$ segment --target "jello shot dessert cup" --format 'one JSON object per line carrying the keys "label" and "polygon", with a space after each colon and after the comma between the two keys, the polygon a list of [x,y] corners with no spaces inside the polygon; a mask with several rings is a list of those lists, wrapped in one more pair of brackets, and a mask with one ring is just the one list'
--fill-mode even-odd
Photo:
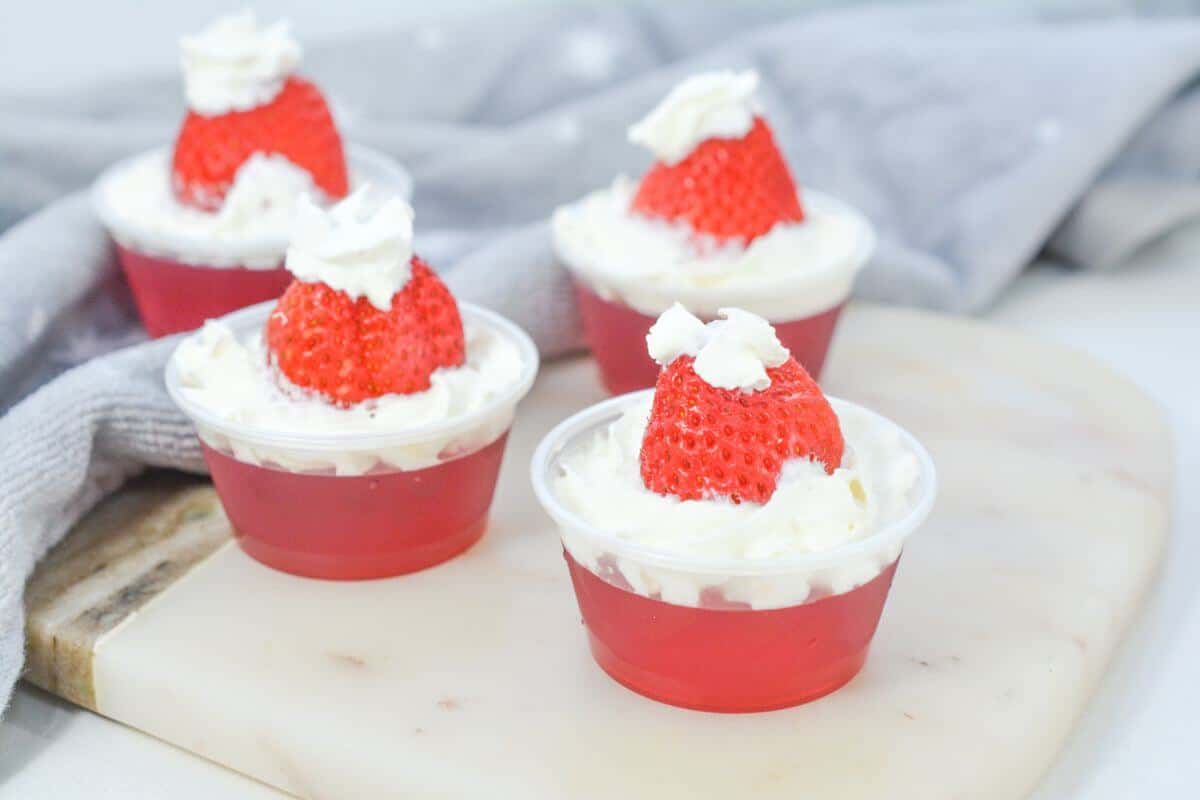
{"label": "jello shot dessert cup", "polygon": [[261,304],[212,322],[183,340],[169,361],[165,379],[170,396],[195,424],[214,484],[242,549],[263,564],[298,575],[330,579],[364,579],[397,575],[433,566],[465,550],[483,536],[509,429],[517,406],[534,381],[539,358],[532,342],[518,327],[493,312],[457,301],[436,275],[411,249],[412,209],[398,197],[379,205],[362,189],[327,212],[302,199],[286,265],[296,278],[277,302]]}
{"label": "jello shot dessert cup", "polygon": [[721,307],[739,307],[770,320],[783,344],[811,375],[819,377],[839,315],[857,275],[873,253],[876,240],[871,226],[861,214],[837,198],[811,190],[799,192],[755,95],[759,77],[753,72],[715,72],[695,75],[679,85],[641,121],[629,128],[630,141],[649,148],[657,160],[638,181],[619,175],[612,185],[555,210],[551,225],[557,257],[573,279],[586,337],[607,389],[616,394],[654,386],[659,368],[645,354],[644,337],[656,318],[677,301],[705,320],[714,319]]}
{"label": "jello shot dessert cup", "polygon": [[344,197],[353,186],[367,183],[407,198],[411,190],[411,179],[393,159],[359,146],[345,147],[320,89],[295,73],[301,50],[283,22],[260,28],[249,11],[218,20],[199,34],[182,39],[182,61],[188,111],[173,146],[144,153],[114,164],[97,179],[92,194],[94,209],[111,235],[145,329],[155,337],[199,327],[207,319],[281,295],[292,279],[282,264],[298,199],[307,194],[325,205]]}
{"label": "jello shot dessert cup", "polygon": [[534,456],[531,475],[538,498],[559,529],[567,565],[595,661],[615,680],[638,693],[672,705],[717,712],[765,711],[801,704],[830,693],[851,680],[863,666],[906,540],[928,516],[936,491],[935,469],[924,447],[896,424],[855,404],[826,397],[762,318],[741,310],[724,310],[708,325],[676,305],[655,323],[648,338],[650,353],[664,365],[655,388],[610,399],[570,417],[544,437]]}

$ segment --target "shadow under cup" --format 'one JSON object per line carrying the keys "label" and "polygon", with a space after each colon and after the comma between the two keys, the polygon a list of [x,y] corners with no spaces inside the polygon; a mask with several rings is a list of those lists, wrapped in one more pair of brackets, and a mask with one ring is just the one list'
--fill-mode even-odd
{"label": "shadow under cup", "polygon": [[[919,477],[899,519],[890,519],[871,535],[827,551],[763,561],[715,558],[653,549],[589,524],[556,499],[554,484],[562,456],[616,420],[630,404],[649,399],[650,392],[641,392],[604,401],[568,419],[545,437],[533,457],[532,478],[538,499],[558,525],[567,566],[594,660],[613,679],[637,693],[670,705],[715,712],[758,712],[799,705],[829,694],[851,680],[864,665],[907,538],[921,525],[931,509],[937,488],[932,459],[914,438],[884,418],[871,414],[877,424],[896,430],[919,462]],[[830,398],[836,407],[850,404]]]}

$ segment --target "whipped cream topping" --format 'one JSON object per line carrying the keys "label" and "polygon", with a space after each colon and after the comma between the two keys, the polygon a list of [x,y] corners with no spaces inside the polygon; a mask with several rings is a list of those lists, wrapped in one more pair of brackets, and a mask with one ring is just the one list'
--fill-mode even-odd
{"label": "whipped cream topping", "polygon": [[647,334],[648,353],[656,361],[664,367],[683,355],[694,357],[693,369],[702,380],[714,387],[749,392],[764,390],[770,386],[770,379],[765,369],[779,366],[789,359],[789,352],[780,342],[772,326],[763,318],[740,309],[723,307],[718,313],[721,318],[706,324],[676,303],[659,317]]}
{"label": "whipped cream topping", "polygon": [[214,229],[242,233],[269,219],[273,225],[282,227],[295,210],[298,198],[318,192],[309,173],[281,154],[254,153],[237,170],[233,184],[225,197],[220,209],[215,214]]}
{"label": "whipped cream topping", "polygon": [[556,209],[551,223],[557,254],[577,278],[602,297],[621,302],[648,316],[657,316],[677,301],[701,316],[714,317],[722,307],[739,306],[772,321],[787,321],[822,312],[845,300],[857,274],[872,252],[875,238],[868,223],[852,208],[819,192],[805,191],[803,222],[778,225],[746,246],[735,240],[719,244],[710,237],[698,235],[685,224],[649,218],[629,211],[638,184],[622,175],[610,187],[591,193],[575,203]]}
{"label": "whipped cream topping", "polygon": [[[675,556],[744,561],[752,574],[754,565],[806,554],[822,553],[866,537],[907,513],[913,504],[910,496],[919,476],[919,463],[894,427],[857,407],[831,399],[847,445],[841,466],[831,474],[810,459],[793,459],[785,463],[775,492],[766,504],[734,503],[724,498],[684,500],[648,491],[641,481],[639,456],[652,402],[647,396],[632,404],[619,419],[581,440],[562,454],[551,487],[561,504],[589,523],[630,543]],[[681,605],[700,605],[703,591],[718,588],[727,602],[746,602],[756,609],[801,604],[815,593],[843,593],[871,580],[899,555],[899,545],[881,552],[867,553],[808,576],[728,578],[679,570],[615,553],[596,540],[564,531],[564,542],[574,558],[598,573],[613,564],[635,591]]]}
{"label": "whipped cream topping", "polygon": [[291,36],[288,23],[281,21],[259,29],[253,10],[248,9],[219,19],[197,34],[183,37],[180,44],[186,98],[190,108],[199,114],[213,116],[235,111],[244,111],[272,101],[281,90],[287,77],[295,70],[301,58],[301,47]]}
{"label": "whipped cream topping", "polygon": [[[502,331],[469,314],[463,314],[467,356],[464,365],[434,371],[428,391],[404,395],[390,394],[344,409],[292,385],[272,367],[260,326],[240,340],[228,323],[213,319],[181,344],[174,357],[182,396],[221,421],[226,434],[197,422],[200,435],[210,445],[248,463],[273,466],[294,471],[332,471],[340,475],[358,475],[377,469],[416,470],[478,449],[499,437],[511,424],[513,407],[501,408],[469,430],[399,445],[359,445],[333,449],[304,448],[303,438],[331,435],[397,434],[476,412],[513,388],[525,372],[520,347]],[[270,432],[280,444],[263,444],[227,433],[241,424]]]}
{"label": "whipped cream topping", "polygon": [[306,196],[300,199],[291,240],[286,255],[286,266],[299,280],[311,283],[322,283],[346,293],[353,299],[365,297],[376,307],[384,311],[390,309],[393,295],[405,285],[411,276],[413,209],[405,200],[394,196],[379,204],[370,199],[370,187],[364,187],[326,211],[319,207]]}
{"label": "whipped cream topping", "polygon": [[628,130],[629,141],[649,148],[661,162],[672,165],[681,161],[702,142],[711,138],[740,138],[750,131],[760,108],[755,96],[759,80],[757,72],[716,71],[692,76],[680,83],[644,118]]}
{"label": "whipped cream topping", "polygon": [[[100,184],[98,200],[103,218],[119,243],[155,254],[168,255],[190,263],[226,266],[218,252],[235,246],[242,251],[235,265],[253,268],[278,268],[301,195],[322,196],[308,172],[281,155],[255,153],[240,167],[219,211],[211,213],[178,203],[171,189],[168,153],[158,150],[135,160]],[[177,242],[179,246],[164,248],[166,242]]]}

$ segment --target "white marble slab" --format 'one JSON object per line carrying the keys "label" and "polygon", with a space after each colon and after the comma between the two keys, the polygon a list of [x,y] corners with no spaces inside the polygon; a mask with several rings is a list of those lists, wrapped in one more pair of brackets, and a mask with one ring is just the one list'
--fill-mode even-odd
{"label": "white marble slab", "polygon": [[555,420],[601,396],[586,361],[554,367],[539,382],[514,433],[490,533],[479,546],[451,564],[402,579],[349,585],[306,581],[269,571],[227,546],[101,640],[91,669],[100,712],[301,796],[326,798],[394,796],[655,797],[1014,798],[1026,796],[1052,761],[1085,704],[1156,568],[1165,538],[1170,470],[1167,433],[1158,410],[1136,390],[1084,357],[979,325],[904,312],[854,308],[843,327],[827,380],[830,392],[875,406],[922,436],[938,461],[944,489],[937,511],[906,554],[870,661],[859,679],[829,698],[799,709],[748,716],[708,715],[665,707],[638,697],[609,681],[590,660],[553,531],[531,498],[525,467],[535,441]]}

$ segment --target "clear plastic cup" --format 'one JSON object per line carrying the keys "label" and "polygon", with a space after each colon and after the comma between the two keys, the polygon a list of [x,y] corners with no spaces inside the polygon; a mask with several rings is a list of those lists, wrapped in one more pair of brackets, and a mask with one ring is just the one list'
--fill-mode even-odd
{"label": "clear plastic cup", "polygon": [[[420,570],[442,562],[470,547],[483,535],[506,442],[517,405],[531,387],[539,365],[536,347],[522,330],[499,315],[468,303],[459,303],[465,321],[491,329],[519,346],[524,368],[509,390],[475,411],[413,430],[390,433],[304,434],[278,432],[221,418],[189,398],[182,388],[175,356],[168,362],[165,385],[174,401],[195,424],[212,478],[241,548],[258,561],[285,572],[316,578],[347,580],[387,577]],[[264,324],[274,304],[266,303],[230,315],[226,320],[240,339]],[[373,464],[360,474],[339,473],[332,464],[345,461]],[[398,462],[416,465],[412,469],[393,466]]]}
{"label": "clear plastic cup", "polygon": [[[287,245],[286,236],[257,236],[219,240],[199,234],[184,236],[161,231],[115,209],[109,197],[110,186],[127,170],[144,159],[161,159],[164,179],[168,181],[170,153],[165,148],[125,159],[106,170],[94,184],[92,195],[94,208],[116,244],[117,256],[129,284],[143,325],[151,336],[158,337],[199,327],[204,321],[281,295],[292,279],[282,264]],[[407,198],[411,195],[412,180],[398,163],[381,153],[351,144],[346,150],[352,180],[358,184],[366,183]]]}
{"label": "clear plastic cup", "polygon": [[876,239],[870,223],[853,207],[829,195],[813,190],[805,190],[803,200],[806,208],[843,215],[858,231],[853,248],[849,248],[833,270],[817,279],[800,264],[796,272],[767,287],[726,285],[677,287],[637,285],[638,309],[619,298],[620,291],[597,291],[596,284],[603,279],[563,263],[572,276],[586,341],[595,358],[605,387],[613,395],[654,387],[660,367],[647,355],[645,337],[656,317],[677,301],[705,321],[712,321],[720,307],[736,307],[761,315],[772,323],[782,343],[815,379],[820,377],[840,313],[852,289],[854,277],[873,255]]}
{"label": "clear plastic cup", "polygon": [[[912,436],[881,416],[866,412],[877,424],[895,431],[917,460],[920,471],[904,515],[869,536],[825,552],[763,562],[695,557],[650,548],[591,525],[557,499],[553,485],[564,455],[619,418],[629,405],[645,401],[651,392],[639,392],[602,402],[567,419],[543,438],[532,460],[532,480],[537,497],[559,528],[566,560],[595,662],[615,680],[638,693],[671,705],[716,712],[763,711],[803,704],[830,693],[853,678],[865,662],[905,541],[929,515],[936,492],[936,474],[929,454]],[[830,397],[835,409],[858,407]]]}

